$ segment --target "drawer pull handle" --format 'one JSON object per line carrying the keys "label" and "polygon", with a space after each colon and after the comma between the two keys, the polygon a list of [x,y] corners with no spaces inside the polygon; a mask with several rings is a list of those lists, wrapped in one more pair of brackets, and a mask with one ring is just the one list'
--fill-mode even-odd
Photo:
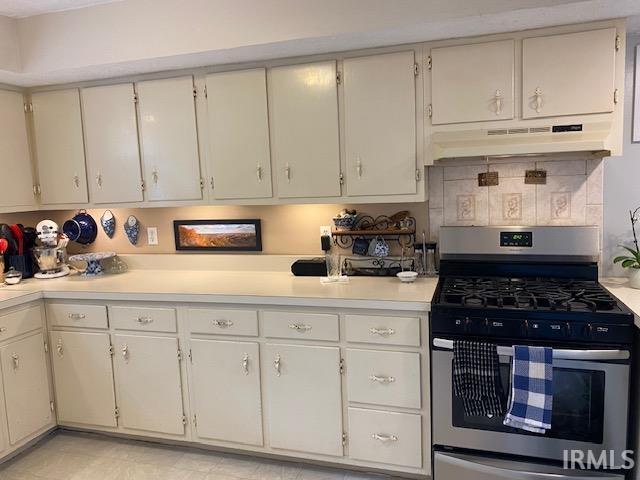
{"label": "drawer pull handle", "polygon": [[386,376],[370,375],[369,378],[372,382],[377,382],[383,384],[389,384],[395,382],[395,378],[392,376]]}
{"label": "drawer pull handle", "polygon": [[382,337],[386,337],[394,334],[396,331],[392,328],[380,328],[372,327],[374,328],[370,328],[370,333],[373,335],[378,335]]}
{"label": "drawer pull handle", "polygon": [[6,327],[0,327],[0,333],[4,333],[6,331]]}
{"label": "drawer pull handle", "polygon": [[372,438],[379,441],[383,443],[397,442],[399,440],[397,436],[393,435],[380,434],[374,433],[372,436]]}
{"label": "drawer pull handle", "polygon": [[87,318],[85,314],[71,313],[68,316],[68,318],[74,320],[79,320]]}
{"label": "drawer pull handle", "polygon": [[62,357],[64,353],[63,342],[62,344],[62,339],[60,338],[57,343],[56,349],[59,356]]}
{"label": "drawer pull handle", "polygon": [[280,354],[277,354],[274,361],[274,365],[276,372],[276,376],[281,376],[281,358]]}
{"label": "drawer pull handle", "polygon": [[295,330],[299,332],[304,333],[311,330],[312,326],[304,324],[290,324],[289,327],[290,329]]}
{"label": "drawer pull handle", "polygon": [[233,326],[233,322],[228,320],[213,320],[213,325],[222,328],[227,328]]}
{"label": "drawer pull handle", "polygon": [[151,317],[137,317],[136,320],[138,323],[143,324],[148,324],[153,322],[153,318]]}
{"label": "drawer pull handle", "polygon": [[249,355],[246,353],[244,353],[243,357],[242,366],[244,374],[247,375],[249,374]]}
{"label": "drawer pull handle", "polygon": [[17,353],[13,353],[11,356],[14,370],[17,370],[19,366],[19,357]]}

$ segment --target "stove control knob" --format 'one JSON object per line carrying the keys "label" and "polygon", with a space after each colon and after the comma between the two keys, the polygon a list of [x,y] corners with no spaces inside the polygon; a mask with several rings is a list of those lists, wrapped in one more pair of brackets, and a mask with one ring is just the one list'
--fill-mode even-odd
{"label": "stove control knob", "polygon": [[592,336],[593,330],[593,326],[590,324],[586,324],[583,330],[584,337],[588,339],[590,339]]}
{"label": "stove control knob", "polygon": [[463,330],[465,333],[469,333],[471,331],[472,327],[472,322],[470,318],[468,317],[466,317],[463,324]]}
{"label": "stove control knob", "polygon": [[521,333],[522,335],[527,336],[529,332],[529,322],[526,320],[524,320],[521,325],[520,327]]}

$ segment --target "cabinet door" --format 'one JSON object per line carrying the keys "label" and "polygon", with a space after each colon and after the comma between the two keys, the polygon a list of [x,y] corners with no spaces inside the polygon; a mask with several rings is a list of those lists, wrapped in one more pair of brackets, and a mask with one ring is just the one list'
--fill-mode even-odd
{"label": "cabinet door", "polygon": [[170,434],[180,435],[184,434],[181,378],[178,351],[178,340],[174,338],[126,335],[114,335],[115,361],[115,381],[120,415],[121,425],[127,428]]}
{"label": "cabinet door", "polygon": [[192,340],[191,344],[194,411],[197,417],[197,435],[202,438],[222,440],[257,445],[263,445],[260,385],[259,348],[257,343],[201,340]]}
{"label": "cabinet door", "polygon": [[416,80],[414,70],[414,51],[347,59],[344,62],[344,103],[347,192],[349,196],[407,194],[416,194]]}
{"label": "cabinet door", "polygon": [[267,198],[272,196],[268,116],[265,68],[228,72],[209,75],[206,79],[209,129],[210,160],[213,177],[210,181],[216,199]]}
{"label": "cabinet door", "polygon": [[3,179],[0,191],[0,206],[31,206],[35,204],[33,193],[33,180],[24,109],[24,100],[21,93],[0,90],[0,175]]}
{"label": "cabinet door", "polygon": [[86,148],[88,175],[88,182],[90,186],[91,200],[95,203],[113,203],[138,202],[143,200],[135,105],[135,97],[132,83],[108,86],[87,88],[81,90]]}
{"label": "cabinet door", "polygon": [[189,76],[185,77],[141,82],[137,84],[140,114],[140,129],[141,151],[147,188],[147,196],[150,201],[165,200],[196,200],[202,198],[201,180],[197,136],[193,78]]}
{"label": "cabinet door", "polygon": [[616,28],[542,37],[523,39],[523,118],[529,118],[611,112],[614,106],[615,56]]}
{"label": "cabinet door", "polygon": [[58,418],[59,422],[113,427],[117,426],[115,414],[115,402],[112,361],[110,350],[110,339],[108,333],[58,332],[51,332],[52,359]]}
{"label": "cabinet door", "polygon": [[271,137],[277,183],[277,195],[282,198],[340,196],[340,161],[336,61],[280,67],[271,69],[269,75],[270,96],[269,101],[271,124]]}
{"label": "cabinet door", "polygon": [[265,353],[263,367],[266,382],[269,417],[270,447],[336,456],[343,456],[342,435],[342,413],[341,380],[339,369],[340,355],[338,347],[330,347],[266,344],[264,348]]}
{"label": "cabinet door", "polygon": [[10,443],[14,445],[44,427],[51,422],[52,414],[50,406],[50,400],[47,367],[44,349],[44,338],[42,332],[12,343],[1,348],[0,352]]}
{"label": "cabinet door", "polygon": [[469,45],[463,45],[431,49],[432,63],[432,124],[442,124],[509,119],[514,118],[514,60],[515,48],[513,39],[501,41]]}
{"label": "cabinet door", "polygon": [[36,93],[32,94],[34,131],[41,200],[43,204],[88,203],[88,196],[82,124],[79,93],[76,89]]}

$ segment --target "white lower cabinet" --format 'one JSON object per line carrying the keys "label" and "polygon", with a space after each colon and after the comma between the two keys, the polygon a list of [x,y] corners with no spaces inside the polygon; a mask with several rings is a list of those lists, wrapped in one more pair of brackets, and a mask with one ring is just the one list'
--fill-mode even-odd
{"label": "white lower cabinet", "polygon": [[267,401],[270,446],[274,448],[336,456],[343,456],[342,436],[343,432],[342,413],[342,400],[340,366],[340,350],[336,347],[273,344],[264,344],[264,357],[263,369],[265,380],[265,394]]}
{"label": "white lower cabinet", "polygon": [[191,340],[192,386],[193,410],[196,420],[197,435],[201,438],[227,441],[255,445],[263,445],[260,382],[259,344],[252,342],[245,342],[206,340]]}
{"label": "white lower cabinet", "polygon": [[49,391],[48,372],[44,348],[44,338],[43,333],[38,333],[8,344],[0,348],[0,356],[2,368],[2,375],[10,444],[14,445],[24,439],[47,426],[51,421],[52,415]]}
{"label": "white lower cabinet", "polygon": [[81,424],[94,426],[117,427],[115,397],[113,379],[113,370],[110,349],[110,338],[109,333],[64,332],[56,331],[50,333],[52,351],[52,360],[58,420],[61,423]]}
{"label": "white lower cabinet", "polygon": [[174,338],[130,335],[114,335],[114,349],[115,381],[121,425],[126,428],[175,435],[183,435],[185,431],[178,340]]}

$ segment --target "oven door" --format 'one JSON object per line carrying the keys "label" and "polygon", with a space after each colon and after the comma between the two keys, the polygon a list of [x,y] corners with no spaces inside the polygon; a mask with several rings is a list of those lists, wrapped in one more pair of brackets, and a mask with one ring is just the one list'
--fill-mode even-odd
{"label": "oven door", "polygon": [[[461,400],[453,394],[453,352],[447,348],[451,341],[434,339],[432,366],[432,382],[439,387],[432,390],[433,408],[433,433],[435,445],[463,448],[563,461],[563,450],[591,450],[597,453],[603,450],[613,450],[617,461],[622,462],[621,454],[626,449],[629,387],[629,352],[625,350],[570,350],[554,351],[553,377],[554,393],[553,397],[552,428],[544,434],[536,434],[503,426],[501,417],[465,416]],[[506,394],[510,387],[510,356],[500,354],[500,362],[502,381]],[[500,347],[499,354],[511,350]]]}
{"label": "oven door", "polygon": [[434,480],[460,480],[464,479],[485,480],[624,480],[624,474],[606,472],[575,470],[569,470],[557,467],[532,463],[457,454],[436,452],[434,459]]}

